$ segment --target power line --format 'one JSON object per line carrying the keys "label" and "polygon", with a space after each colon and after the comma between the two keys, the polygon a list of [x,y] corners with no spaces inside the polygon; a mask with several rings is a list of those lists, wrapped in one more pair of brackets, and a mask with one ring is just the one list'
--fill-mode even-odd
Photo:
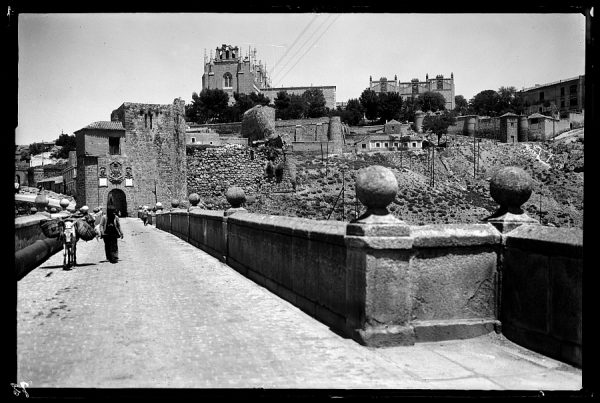
{"label": "power line", "polygon": [[[293,61],[298,54],[303,50],[304,46],[312,40],[316,33],[320,31],[323,26],[327,23],[331,16],[329,14],[326,18],[312,33],[300,46],[294,53],[291,57],[287,58],[283,66],[279,71],[283,72],[288,64]],[[280,81],[282,80],[278,80],[276,81]],[[307,49],[310,49],[310,45],[309,48]]]}
{"label": "power line", "polygon": [[283,80],[293,69],[304,57],[314,46],[329,29],[335,22],[340,16],[336,16],[336,18],[332,21],[315,41],[310,45],[302,56],[298,60],[286,73],[278,82],[281,83]]}
{"label": "power line", "polygon": [[[330,17],[328,14],[327,16],[323,22],[304,40],[302,44],[293,51],[291,56],[285,59],[285,63],[284,61],[282,68],[279,71],[283,72],[288,64],[295,59],[297,55],[301,52],[304,47],[314,36],[324,25],[328,20]],[[275,74],[274,72],[274,77],[278,75],[277,71]]]}
{"label": "power line", "polygon": [[272,71],[276,70],[275,69],[284,58],[295,45],[298,41],[304,34],[307,30],[314,22],[317,18],[318,18],[319,14],[316,14],[311,21],[307,24],[303,30],[296,38],[290,47],[286,49],[285,53],[278,59],[272,68]]}

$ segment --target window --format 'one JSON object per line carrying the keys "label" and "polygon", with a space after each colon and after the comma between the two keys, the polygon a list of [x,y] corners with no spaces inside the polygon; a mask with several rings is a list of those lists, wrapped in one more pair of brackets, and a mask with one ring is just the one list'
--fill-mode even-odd
{"label": "window", "polygon": [[565,95],[565,89],[566,88],[562,87],[560,89],[560,95],[561,97]]}
{"label": "window", "polygon": [[398,147],[398,143],[394,143],[394,147]]}
{"label": "window", "polygon": [[152,113],[149,114],[150,120],[150,127],[152,130]]}
{"label": "window", "polygon": [[513,127],[514,127],[514,122],[510,122],[510,126]]}
{"label": "window", "polygon": [[196,138],[194,137],[192,137],[191,140],[192,143],[195,143],[196,142]]}
{"label": "window", "polygon": [[116,155],[120,154],[120,138],[118,137],[109,137],[109,153],[112,155]]}
{"label": "window", "polygon": [[389,143],[384,143],[384,147],[387,147],[385,148],[389,147]]}
{"label": "window", "polygon": [[570,88],[569,91],[570,94],[577,94],[577,85],[572,85],[568,88]]}
{"label": "window", "polygon": [[378,141],[375,146],[377,147],[375,148],[380,148],[380,144]]}
{"label": "window", "polygon": [[360,145],[363,147],[361,148],[366,149],[366,144],[365,145],[364,143]]}
{"label": "window", "polygon": [[569,102],[570,106],[577,106],[578,102],[577,98],[571,98]]}
{"label": "window", "polygon": [[542,101],[544,100],[544,93],[543,91],[539,93],[539,100]]}
{"label": "window", "polygon": [[224,74],[223,79],[223,87],[226,88],[231,88],[232,86],[232,77],[230,73],[228,72]]}
{"label": "window", "polygon": [[416,148],[416,144],[414,141],[412,144],[413,149],[414,148]]}
{"label": "window", "polygon": [[564,108],[565,106],[565,101],[563,100],[561,100],[560,104],[561,108]]}
{"label": "window", "polygon": [[443,88],[443,80],[437,80],[437,88],[438,90],[442,90]]}

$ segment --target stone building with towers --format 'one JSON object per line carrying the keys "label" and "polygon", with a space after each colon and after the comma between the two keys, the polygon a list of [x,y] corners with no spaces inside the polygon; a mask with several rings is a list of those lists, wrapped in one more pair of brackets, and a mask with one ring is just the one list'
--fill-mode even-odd
{"label": "stone building with towers", "polygon": [[139,205],[153,206],[159,201],[165,205],[172,199],[187,200],[186,169],[186,155],[185,144],[186,140],[185,101],[178,98],[171,104],[149,104],[125,102],[111,113],[109,121],[94,122],[75,132],[76,138],[77,172],[76,178],[77,194],[77,208],[87,204],[90,208],[98,206],[105,208],[111,204],[124,216],[132,216],[137,210]]}
{"label": "stone building with towers", "polygon": [[214,57],[211,50],[210,59],[207,59],[205,54],[204,72],[202,78],[202,89],[213,89],[217,88],[227,92],[230,98],[230,103],[234,102],[233,96],[234,92],[246,94],[253,92],[260,93],[263,88],[268,88],[270,85],[266,69],[262,62],[256,60],[256,50],[250,52],[243,58],[239,47],[224,44],[217,48]]}
{"label": "stone building with towers", "polygon": [[452,110],[455,106],[455,89],[453,73],[452,72],[450,78],[447,78],[442,75],[438,75],[434,78],[430,78],[427,73],[424,81],[420,81],[417,77],[408,82],[404,82],[398,81],[396,74],[393,80],[389,80],[385,77],[381,77],[378,81],[374,81],[370,75],[369,88],[377,93],[384,92],[382,93],[394,92],[399,93],[404,100],[410,97],[417,97],[418,95],[428,91],[435,92],[442,94],[446,101],[446,110]]}
{"label": "stone building with towers", "polygon": [[204,71],[202,77],[202,89],[221,89],[229,95],[229,103],[234,104],[234,93],[244,94],[257,93],[262,93],[270,99],[272,104],[279,91],[285,91],[289,94],[302,95],[307,89],[318,88],[322,90],[326,101],[326,108],[335,109],[336,105],[336,87],[331,85],[325,86],[275,87],[271,86],[271,78],[266,65],[261,60],[257,60],[256,49],[249,49],[247,55],[243,56],[240,47],[223,44],[215,49],[215,53],[210,52],[210,57],[204,56]]}

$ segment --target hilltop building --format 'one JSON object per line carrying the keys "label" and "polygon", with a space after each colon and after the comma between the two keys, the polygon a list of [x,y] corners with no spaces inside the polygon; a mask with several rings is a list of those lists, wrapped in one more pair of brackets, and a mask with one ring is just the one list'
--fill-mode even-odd
{"label": "hilltop building", "polygon": [[397,75],[394,76],[394,80],[389,80],[385,77],[381,77],[378,81],[374,81],[370,75],[369,88],[377,93],[386,93],[395,92],[400,94],[403,100],[410,98],[416,98],[418,95],[428,91],[439,93],[443,95],[446,101],[446,110],[452,110],[455,106],[455,89],[453,72],[449,78],[446,78],[442,75],[438,75],[434,78],[430,79],[427,73],[424,81],[420,81],[417,77],[408,82],[404,82],[398,81]]}
{"label": "hilltop building", "polygon": [[548,113],[553,115],[560,114],[561,117],[566,117],[568,113],[583,113],[584,109],[585,95],[585,75],[578,76],[541,85],[537,84],[535,86],[523,89],[520,93],[526,106],[525,113],[529,115],[535,113],[546,114]]}
{"label": "hilltop building", "polygon": [[262,93],[270,99],[272,104],[279,91],[285,91],[289,94],[302,95],[307,89],[318,88],[322,90],[326,101],[326,108],[335,109],[336,103],[335,96],[336,86],[312,86],[290,87],[272,87],[266,65],[256,58],[256,49],[249,51],[247,55],[243,57],[238,46],[224,44],[217,48],[214,57],[211,50],[210,59],[205,56],[204,65],[204,70],[202,78],[202,89],[220,89],[228,93],[230,105],[234,103],[234,93],[244,94],[257,93]]}
{"label": "hilltop building", "polygon": [[109,205],[114,206],[123,216],[132,215],[136,212],[139,205],[154,205],[158,200],[165,204],[172,199],[187,200],[185,143],[186,139],[185,102],[176,98],[173,103],[164,105],[160,104],[124,103],[111,113],[111,120],[95,122],[75,132],[77,157],[76,168],[76,182],[77,208],[86,205],[92,207],[99,206],[105,208]]}

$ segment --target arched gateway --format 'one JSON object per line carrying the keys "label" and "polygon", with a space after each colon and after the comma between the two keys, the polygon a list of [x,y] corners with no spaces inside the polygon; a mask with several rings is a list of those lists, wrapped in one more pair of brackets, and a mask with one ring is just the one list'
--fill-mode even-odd
{"label": "arched gateway", "polygon": [[116,210],[120,212],[121,217],[127,217],[127,204],[126,195],[124,191],[120,189],[114,189],[109,192],[107,202],[107,207],[113,206]]}

